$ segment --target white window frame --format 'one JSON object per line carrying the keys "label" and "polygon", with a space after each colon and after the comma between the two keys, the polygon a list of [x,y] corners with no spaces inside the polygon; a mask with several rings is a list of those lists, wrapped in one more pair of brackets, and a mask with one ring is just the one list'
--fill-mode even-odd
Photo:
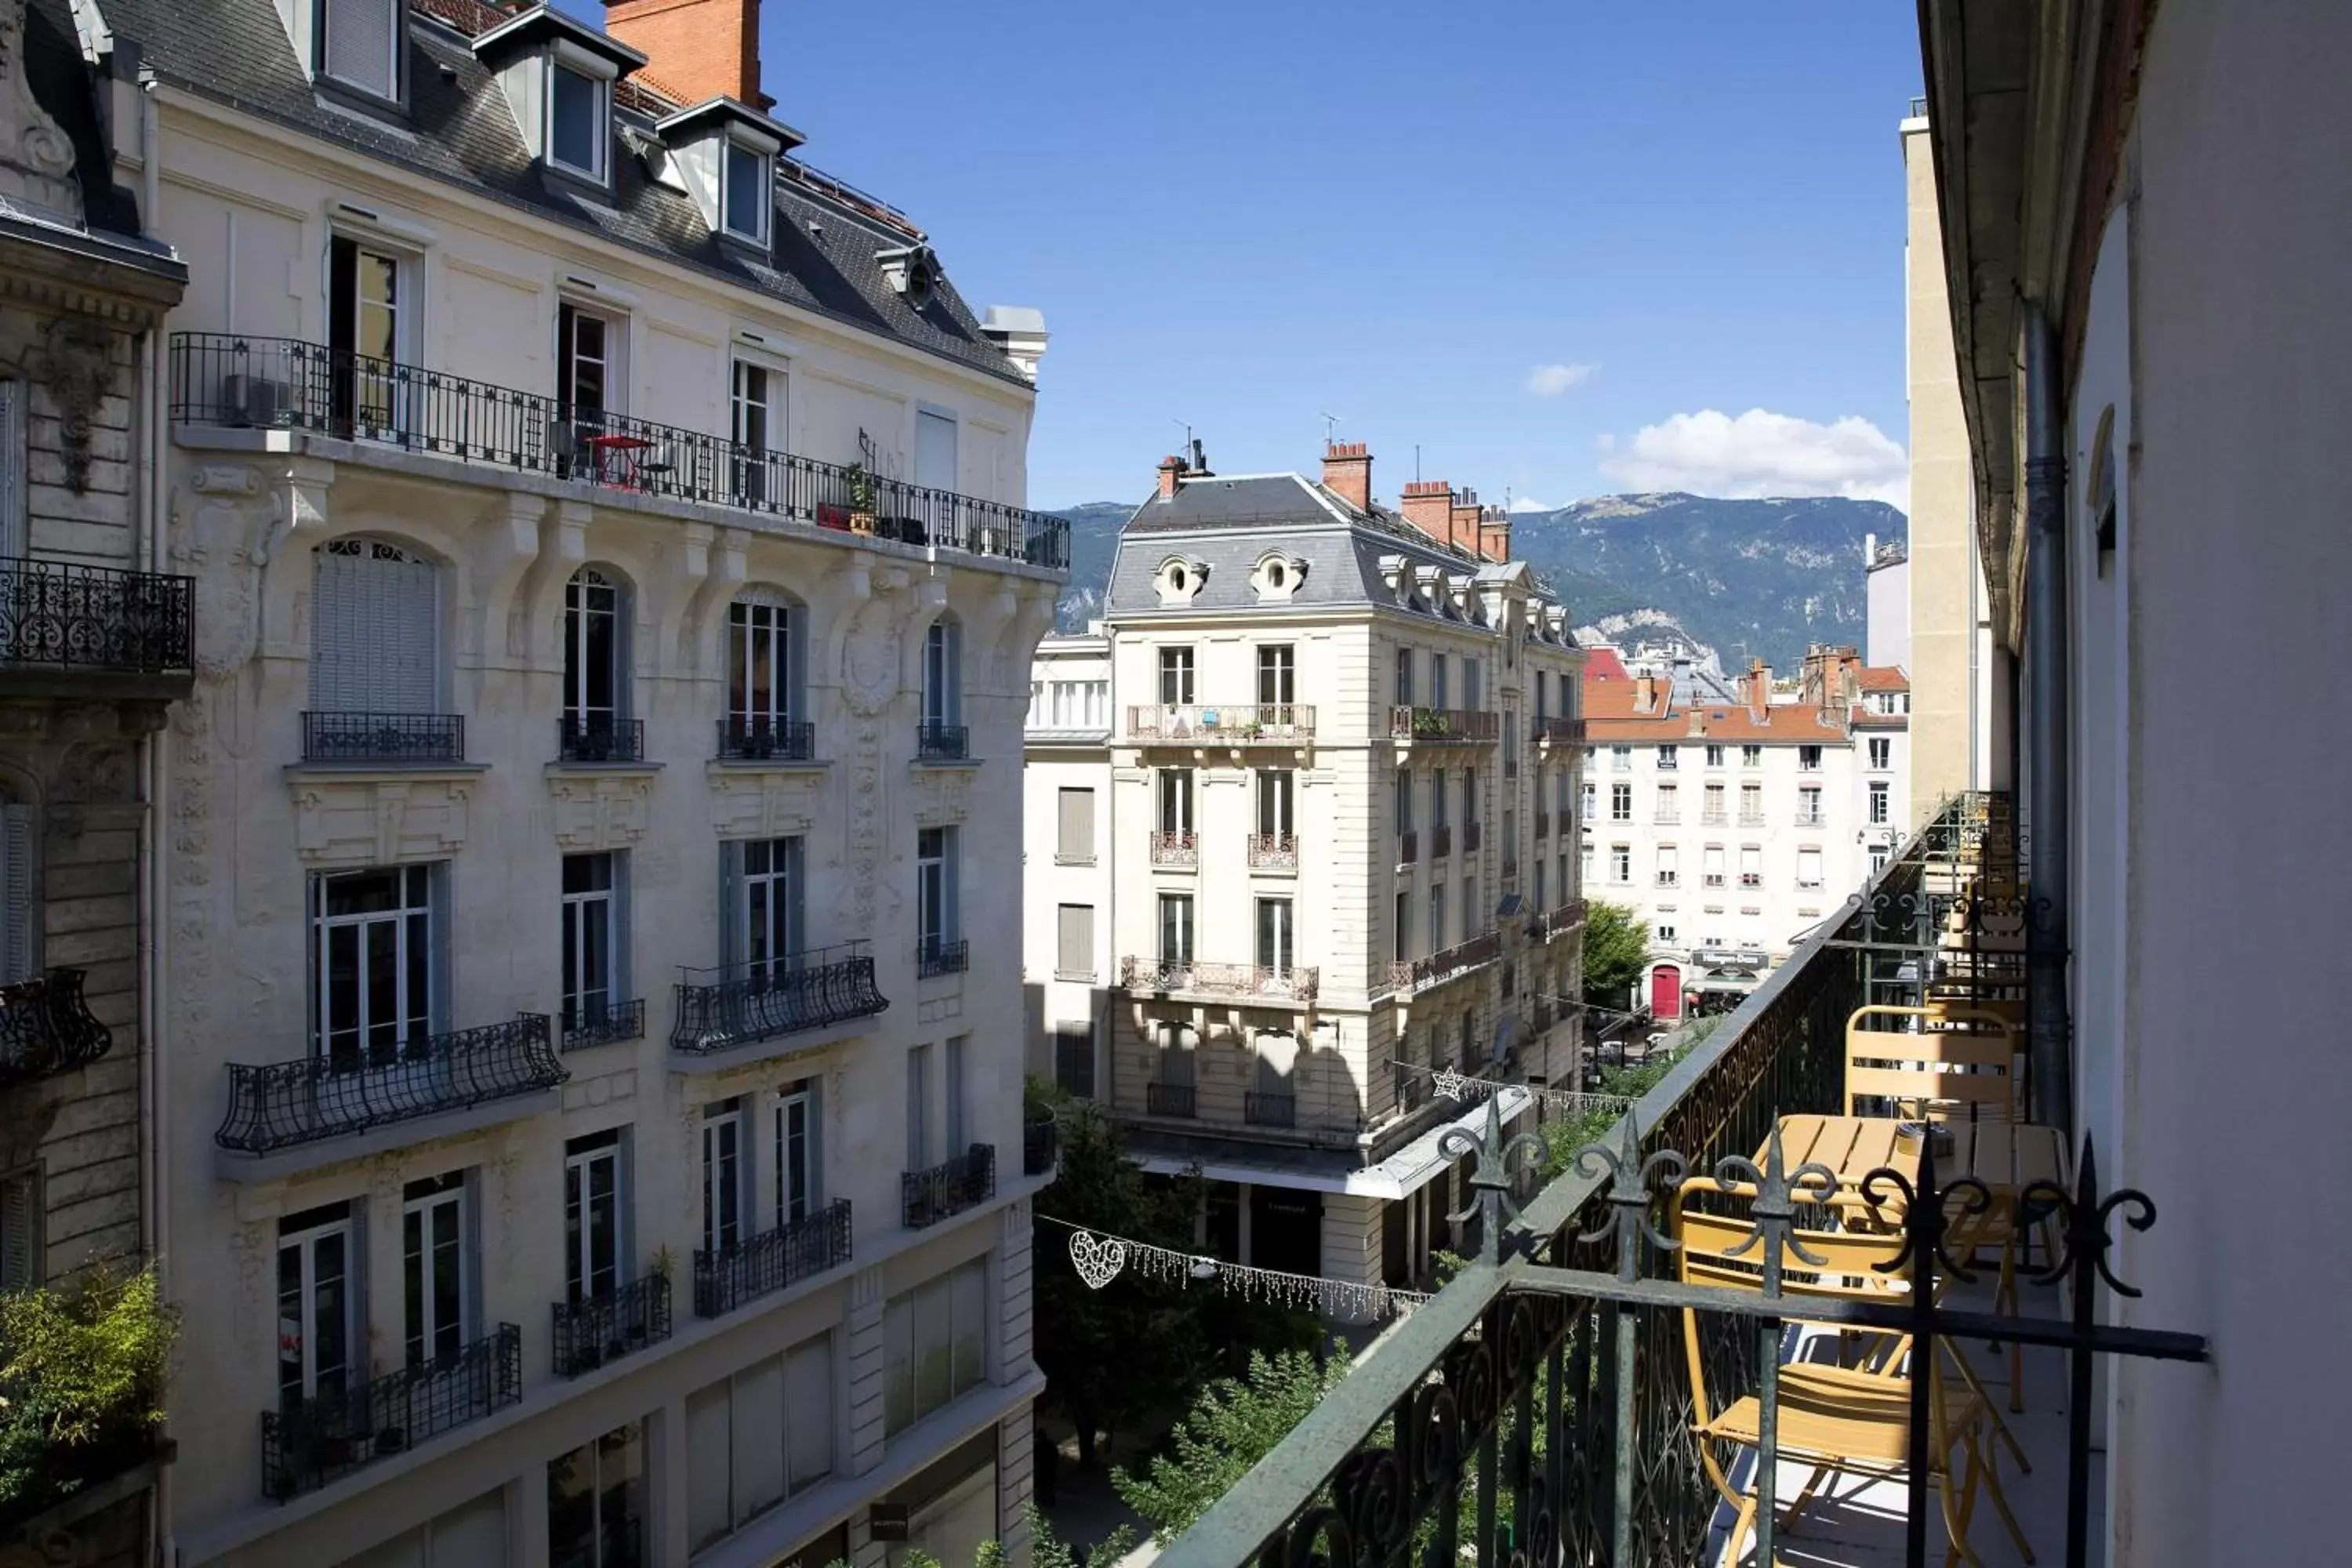
{"label": "white window frame", "polygon": [[595,1194],[595,1182],[600,1172],[609,1180],[609,1228],[612,1254],[610,1290],[616,1290],[629,1279],[627,1173],[619,1131],[573,1140],[567,1146],[565,1159],[566,1301],[573,1306],[606,1293],[597,1289],[595,1256],[596,1212],[601,1205]]}
{"label": "white window frame", "polygon": [[[610,65],[560,39],[548,56],[545,86],[545,122],[542,134],[546,163],[555,170],[602,187],[608,183],[613,125],[612,93],[614,74]],[[556,120],[557,81],[565,73],[585,81],[590,90],[590,163],[584,166],[571,162],[559,154]]]}
{"label": "white window frame", "polygon": [[924,724],[951,727],[961,722],[961,625],[944,615],[931,623],[925,634],[922,669],[921,715]]}
{"label": "white window frame", "polygon": [[[1163,966],[1189,966],[1194,960],[1196,937],[1194,900],[1190,894],[1161,893],[1158,899],[1156,940],[1159,949],[1156,958]],[[1178,940],[1171,944],[1170,939],[1172,934]]]}
{"label": "white window frame", "polygon": [[1286,897],[1261,898],[1255,900],[1254,926],[1255,958],[1258,966],[1276,975],[1288,974],[1295,969],[1297,958],[1296,912],[1292,900]]}
{"label": "white window frame", "polygon": [[[742,841],[740,852],[740,895],[731,916],[736,921],[736,937],[746,973],[773,977],[795,970],[803,949],[804,852],[800,837]],[[751,916],[756,909],[763,917],[760,929],[767,934],[766,951],[753,951]],[[754,870],[754,859],[764,859],[765,865]]]}
{"label": "white window frame", "polygon": [[818,1095],[813,1088],[801,1084],[779,1094],[773,1109],[774,1221],[778,1226],[807,1219],[821,1206],[823,1184]]}
{"label": "white window frame", "polygon": [[1873,737],[1868,739],[1868,767],[1874,771],[1884,771],[1892,767],[1892,740],[1887,737]]}
{"label": "white window frame", "polygon": [[1296,705],[1296,651],[1294,644],[1260,644],[1255,651],[1258,689],[1257,700],[1261,706],[1288,708]]}
{"label": "white window frame", "polygon": [[[623,961],[623,869],[619,852],[586,852],[562,856],[562,866],[565,881],[571,866],[604,861],[604,887],[562,891],[561,933],[563,982],[561,1001],[562,1027],[566,1031],[594,1025],[609,1017],[612,1009],[628,1002]],[[583,985],[593,959],[601,958],[604,981],[600,1003],[591,1003],[597,994]]]}
{"label": "white window frame", "polygon": [[1161,706],[1191,706],[1194,700],[1194,652],[1190,646],[1160,647],[1158,653],[1160,702]]}
{"label": "white window frame", "polygon": [[[747,733],[762,726],[771,731],[801,719],[804,706],[802,693],[803,619],[799,605],[786,595],[769,589],[748,589],[737,594],[730,604],[728,627],[728,718]],[[764,701],[760,700],[755,674],[764,658],[769,677]]]}
{"label": "white window frame", "polygon": [[1188,768],[1163,768],[1156,770],[1155,802],[1155,825],[1161,834],[1188,835],[1194,831],[1194,771]]}
{"label": "white window frame", "polygon": [[[761,247],[769,244],[775,202],[772,153],[747,137],[730,135],[722,139],[718,148],[719,230],[727,237]],[[751,172],[759,184],[759,197],[753,207],[754,227],[749,232],[735,226],[731,220],[738,177],[736,156],[739,153],[751,159]]]}
{"label": "white window frame", "polygon": [[[311,1055],[347,1068],[407,1058],[411,1044],[436,1033],[441,982],[438,949],[441,920],[434,868],[421,864],[312,874],[308,888],[312,970]],[[331,1025],[337,996],[333,982],[335,933],[356,929],[361,977],[356,1033],[349,1048],[338,1051]],[[390,927],[396,973],[387,1020],[395,1031],[388,1050],[379,1049],[369,1038],[377,1027],[375,998],[365,976],[371,927]],[[396,878],[401,902],[392,909],[338,915],[327,914],[330,884],[354,877],[388,875]],[[425,966],[425,1008],[421,1016],[412,1011],[415,964]]]}
{"label": "white window frame", "polygon": [[1868,823],[1872,826],[1885,826],[1891,822],[1891,786],[1886,781],[1871,781],[1867,786]]}
{"label": "white window frame", "polygon": [[1296,774],[1291,769],[1261,769],[1256,771],[1255,800],[1256,831],[1261,835],[1278,838],[1292,837],[1295,833]]}
{"label": "white window frame", "polygon": [[953,826],[919,829],[917,860],[919,941],[926,956],[956,941],[961,931],[958,892],[959,832]]}
{"label": "white window frame", "polygon": [[750,1163],[743,1108],[739,1100],[707,1108],[701,1124],[700,1188],[702,1209],[698,1236],[700,1247],[716,1258],[744,1244],[755,1232],[750,1196]]}
{"label": "white window frame", "polygon": [[[461,1175],[454,1184],[403,1195],[403,1237],[404,1303],[423,1315],[404,1322],[406,1364],[412,1368],[445,1364],[475,1339],[472,1300],[476,1288],[470,1183]],[[455,1323],[441,1321],[431,1280],[443,1246],[454,1247],[457,1278]],[[436,1341],[452,1340],[446,1350],[436,1349]],[[428,1184],[410,1183],[411,1189]]]}
{"label": "white window frame", "polygon": [[[368,1382],[368,1358],[362,1331],[363,1313],[361,1231],[349,1203],[331,1205],[343,1211],[336,1217],[278,1234],[273,1293],[278,1320],[278,1355],[277,1361],[280,1406],[320,1397],[317,1327],[320,1321],[318,1254],[320,1245],[331,1237],[341,1237],[344,1358],[339,1369],[343,1378],[341,1393],[347,1396]],[[301,1315],[289,1325],[299,1347],[299,1370],[293,1388],[285,1382],[289,1321],[284,1317],[284,1255],[290,1249],[299,1251],[297,1294]]]}
{"label": "white window frame", "polygon": [[[625,638],[627,627],[625,590],[616,577],[595,564],[581,566],[567,582],[565,593],[563,702],[562,716],[567,726],[578,731],[612,731],[627,716],[629,682]],[[608,622],[609,678],[612,700],[608,706],[593,706],[589,700],[593,668],[592,630],[598,620]]]}
{"label": "white window frame", "polygon": [[[560,299],[557,311],[556,402],[575,427],[602,417],[626,412],[626,358],[628,315],[605,301],[579,299],[567,293]],[[579,351],[579,321],[593,319],[604,328],[604,341],[598,353],[585,360],[603,368],[602,401],[593,408],[576,399],[577,368],[583,358]],[[587,459],[574,458],[584,467]]]}

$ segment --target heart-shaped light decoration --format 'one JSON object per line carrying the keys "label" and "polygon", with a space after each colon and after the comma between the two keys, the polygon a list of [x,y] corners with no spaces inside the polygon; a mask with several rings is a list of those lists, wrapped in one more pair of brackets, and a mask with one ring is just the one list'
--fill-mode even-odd
{"label": "heart-shaped light decoration", "polygon": [[1091,1289],[1101,1289],[1122,1271],[1127,1258],[1127,1245],[1118,1238],[1099,1237],[1083,1229],[1072,1234],[1069,1247],[1072,1261],[1080,1277]]}

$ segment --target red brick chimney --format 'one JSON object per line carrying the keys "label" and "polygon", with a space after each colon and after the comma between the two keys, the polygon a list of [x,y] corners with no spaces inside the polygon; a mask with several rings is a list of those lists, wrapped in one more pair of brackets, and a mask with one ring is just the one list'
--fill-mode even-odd
{"label": "red brick chimney", "polygon": [[1329,489],[1358,510],[1370,510],[1371,458],[1364,442],[1328,442],[1323,459],[1322,482]]}
{"label": "red brick chimney", "polygon": [[1656,680],[1654,674],[1645,672],[1634,677],[1634,711],[1646,712],[1651,710],[1656,696]]}
{"label": "red brick chimney", "polygon": [[1748,700],[1750,707],[1759,711],[1769,708],[1771,692],[1771,669],[1761,658],[1752,658],[1748,678]]}
{"label": "red brick chimney", "polygon": [[1480,552],[1486,559],[1499,563],[1507,562],[1511,555],[1511,531],[1507,510],[1500,507],[1487,507],[1484,512],[1479,524]]}
{"label": "red brick chimney", "polygon": [[1409,481],[1403,486],[1400,509],[1406,521],[1433,540],[1444,542],[1449,538],[1453,496],[1449,484],[1444,480],[1428,481]]}
{"label": "red brick chimney", "polygon": [[649,57],[643,74],[649,85],[689,107],[717,97],[730,98],[765,111],[775,100],[761,92],[758,32],[760,0],[606,0],[604,30],[613,37]]}
{"label": "red brick chimney", "polygon": [[1187,472],[1185,460],[1179,456],[1171,455],[1163,458],[1158,466],[1158,500],[1164,501],[1172,500],[1177,493],[1180,479]]}
{"label": "red brick chimney", "polygon": [[1475,491],[1466,488],[1452,498],[1449,517],[1449,542],[1474,555],[1479,552],[1481,511]]}

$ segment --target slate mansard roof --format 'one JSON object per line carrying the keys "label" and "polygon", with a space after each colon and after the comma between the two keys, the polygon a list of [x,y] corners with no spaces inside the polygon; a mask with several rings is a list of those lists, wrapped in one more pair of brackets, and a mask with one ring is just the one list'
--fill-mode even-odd
{"label": "slate mansard roof", "polygon": [[[1385,509],[1357,510],[1323,485],[1295,474],[1244,476],[1200,475],[1184,478],[1172,499],[1145,500],[1122,529],[1106,597],[1106,615],[1114,617],[1164,613],[1157,580],[1161,564],[1174,555],[1208,568],[1189,609],[1201,612],[1280,609],[1261,600],[1251,583],[1257,563],[1272,550],[1304,563],[1304,573],[1286,603],[1302,609],[1382,605],[1402,608],[1381,563],[1401,555],[1412,568],[1433,567],[1485,584],[1521,582],[1540,607],[1558,604],[1523,562],[1491,562],[1446,546]],[[1438,620],[1456,620],[1451,610],[1417,597],[1413,608]],[[1564,624],[1556,645],[1576,647]],[[1538,640],[1554,641],[1547,629],[1538,627]]]}
{"label": "slate mansard roof", "polygon": [[475,57],[467,34],[412,2],[408,11],[408,113],[404,123],[328,103],[307,77],[271,0],[95,0],[118,44],[134,44],[141,65],[174,88],[577,229],[608,242],[695,268],[741,287],[1001,377],[1026,390],[1029,384],[1000,349],[982,335],[969,306],[943,277],[919,312],[887,280],[876,253],[922,242],[912,223],[829,195],[833,183],[789,165],[778,181],[773,243],[763,261],[713,236],[688,195],[653,181],[631,139],[655,140],[643,93],[622,93],[612,133],[613,198],[596,200],[533,163],[496,79]]}

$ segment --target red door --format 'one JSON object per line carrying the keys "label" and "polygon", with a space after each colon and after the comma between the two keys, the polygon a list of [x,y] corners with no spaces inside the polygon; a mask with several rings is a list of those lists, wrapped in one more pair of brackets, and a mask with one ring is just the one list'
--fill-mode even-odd
{"label": "red door", "polygon": [[1654,1016],[1661,1019],[1678,1018],[1682,1012],[1681,972],[1677,964],[1661,963],[1654,967],[1652,973],[1652,1001]]}

